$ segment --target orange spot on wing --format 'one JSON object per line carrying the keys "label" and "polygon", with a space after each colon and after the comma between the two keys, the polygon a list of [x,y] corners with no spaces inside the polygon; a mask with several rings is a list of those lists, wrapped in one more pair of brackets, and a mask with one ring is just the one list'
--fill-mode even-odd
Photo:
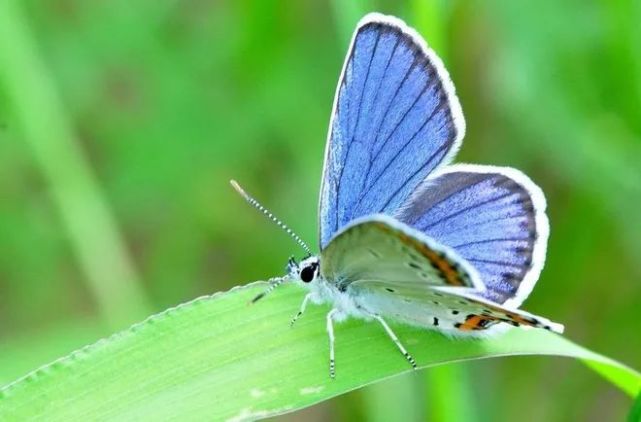
{"label": "orange spot on wing", "polygon": [[465,285],[461,278],[461,275],[458,269],[451,264],[445,257],[439,255],[431,249],[424,247],[422,254],[428,258],[438,269],[450,285],[461,286]]}
{"label": "orange spot on wing", "polygon": [[524,326],[541,327],[541,322],[533,318],[527,318],[515,313],[498,308],[491,307],[486,305],[486,307],[500,314],[496,316],[484,314],[478,315],[469,315],[465,322],[456,325],[456,328],[462,331],[479,330],[488,328],[495,323],[502,322],[517,326],[526,325]]}
{"label": "orange spot on wing", "polygon": [[499,318],[494,317],[490,316],[478,315],[473,315],[468,317],[465,322],[458,325],[455,327],[462,331],[479,330],[488,328],[491,325],[490,322],[498,322]]}

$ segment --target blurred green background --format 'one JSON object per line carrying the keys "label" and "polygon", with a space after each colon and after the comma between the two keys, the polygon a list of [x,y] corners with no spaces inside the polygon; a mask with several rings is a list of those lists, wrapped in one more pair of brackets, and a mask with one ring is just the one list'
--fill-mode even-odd
{"label": "blurred green background", "polygon": [[[458,161],[515,166],[529,174],[546,191],[552,228],[547,264],[526,309],[565,323],[567,337],[600,352],[641,368],[641,141],[641,3],[636,1],[358,1],[302,2],[294,1],[126,0],[3,1],[0,13],[0,383],[6,383],[36,367],[165,308],[202,295],[282,273],[288,255],[301,253],[294,243],[245,204],[227,184],[234,177],[309,242],[315,245],[318,193],[324,145],[335,86],[353,27],[364,12],[375,10],[399,16],[418,29],[446,63],[457,88],[469,129]],[[576,362],[561,359],[520,357],[446,367],[402,377],[349,394],[282,419],[388,420],[393,417],[409,420],[622,420],[630,407],[629,399]]]}

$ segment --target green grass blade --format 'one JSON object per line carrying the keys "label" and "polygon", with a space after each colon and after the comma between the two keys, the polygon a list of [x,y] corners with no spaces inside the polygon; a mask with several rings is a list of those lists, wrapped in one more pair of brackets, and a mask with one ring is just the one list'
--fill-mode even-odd
{"label": "green grass blade", "polygon": [[333,0],[331,4],[334,11],[334,15],[337,21],[336,24],[343,46],[348,46],[350,40],[355,27],[357,23],[367,12],[374,11],[374,2],[371,0],[356,0],[347,2],[338,0]]}
{"label": "green grass blade", "polygon": [[427,414],[431,416],[427,420],[440,421],[463,421],[472,422],[480,420],[479,414],[475,410],[476,398],[473,392],[468,372],[464,365],[447,365],[435,367],[425,373],[425,376],[428,381],[428,393],[425,405]]}
{"label": "green grass blade", "polygon": [[[378,324],[350,320],[337,326],[337,379],[330,380],[328,374],[328,342],[325,330],[326,307],[311,306],[293,329],[289,327],[289,319],[296,311],[304,293],[294,285],[283,286],[257,304],[249,306],[248,301],[265,287],[265,283],[257,283],[208,297],[204,297],[154,316],[131,328],[50,364],[5,387],[0,395],[0,420],[42,418],[47,420],[146,419],[205,419],[252,418],[282,413],[302,408],[365,385],[410,370],[406,362]],[[512,330],[502,337],[489,340],[451,340],[437,333],[396,325],[400,338],[413,354],[421,367],[473,359],[514,355],[555,355],[579,358],[630,395],[636,396],[641,388],[641,374],[617,362],[583,348],[560,336],[540,330]]]}
{"label": "green grass blade", "polygon": [[22,14],[22,2],[15,0],[0,1],[0,86],[3,86],[24,139],[29,145],[44,177],[68,234],[69,242],[86,276],[85,280],[93,293],[105,319],[114,327],[123,327],[147,314],[150,308],[133,266],[128,256],[114,218],[99,187],[92,169],[78,143],[70,116],[66,115],[64,105],[55,88],[55,84],[38,52],[28,21]]}
{"label": "green grass blade", "polygon": [[637,422],[641,421],[641,394],[639,394],[636,399],[634,403],[630,413],[628,416],[627,421],[630,422]]}
{"label": "green grass blade", "polygon": [[397,420],[401,414],[403,420],[412,421],[427,420],[423,407],[425,400],[425,385],[420,373],[407,373],[400,376],[389,379],[364,388],[361,397],[362,419],[371,422],[387,422]]}

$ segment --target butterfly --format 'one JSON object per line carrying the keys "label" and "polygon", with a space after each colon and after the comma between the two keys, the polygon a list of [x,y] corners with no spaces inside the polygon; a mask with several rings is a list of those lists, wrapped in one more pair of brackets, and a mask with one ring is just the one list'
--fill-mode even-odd
{"label": "butterfly", "polygon": [[549,231],[545,198],[540,188],[525,175],[514,168],[450,163],[460,147],[465,130],[463,114],[452,83],[442,62],[416,31],[397,18],[371,12],[357,24],[338,84],[329,129],[320,194],[319,217],[320,254],[314,256],[305,242],[233,181],[232,185],[251,203],[290,234],[308,254],[300,263],[290,257],[286,276],[271,278],[268,289],[252,300],[256,302],[284,282],[293,282],[309,289],[291,325],[303,314],[308,303],[329,303],[332,307],[326,318],[328,335],[330,377],[335,378],[334,323],[350,317],[379,322],[414,369],[418,365],[385,320],[390,320],[437,331],[454,336],[477,336],[499,332],[510,326],[535,327],[562,333],[564,326],[518,309],[534,287],[544,264]]}

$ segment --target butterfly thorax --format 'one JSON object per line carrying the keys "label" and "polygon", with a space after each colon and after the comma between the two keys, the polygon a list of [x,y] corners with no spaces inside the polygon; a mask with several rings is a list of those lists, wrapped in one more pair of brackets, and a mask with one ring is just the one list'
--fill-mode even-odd
{"label": "butterfly thorax", "polygon": [[327,280],[321,273],[321,264],[320,257],[316,256],[312,256],[303,260],[298,264],[290,260],[288,267],[289,277],[310,291],[310,299],[313,303],[318,304],[328,303],[338,310],[337,319],[342,319],[348,316],[366,317],[355,302],[353,297],[343,290],[339,289],[337,280]]}

